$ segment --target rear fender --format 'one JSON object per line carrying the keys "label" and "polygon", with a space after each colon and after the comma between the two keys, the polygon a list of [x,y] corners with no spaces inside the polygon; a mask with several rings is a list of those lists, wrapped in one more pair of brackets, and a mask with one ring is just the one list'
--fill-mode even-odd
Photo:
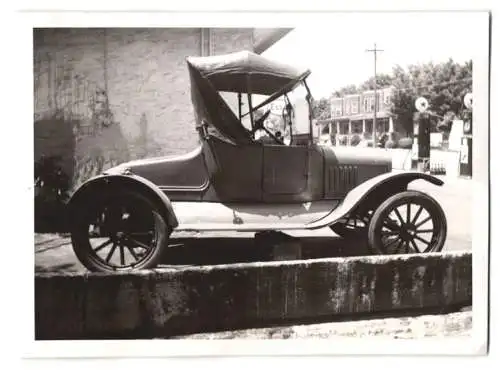
{"label": "rear fender", "polygon": [[307,225],[307,229],[312,229],[321,228],[332,224],[346,216],[353,211],[361,207],[369,208],[371,206],[375,207],[394,194],[405,191],[410,183],[416,180],[422,179],[435,185],[440,186],[445,182],[434,176],[419,172],[413,172],[393,173],[388,173],[377,176],[366,181],[351,190],[346,196],[340,205],[333,210],[326,216]]}
{"label": "rear fender", "polygon": [[173,229],[178,226],[178,221],[176,217],[170,200],[155,184],[144,178],[136,175],[114,174],[96,176],[82,184],[72,195],[68,203],[68,208],[71,215],[78,211],[83,202],[92,201],[93,197],[102,192],[113,191],[114,188],[134,190],[145,196],[157,205],[170,228]]}

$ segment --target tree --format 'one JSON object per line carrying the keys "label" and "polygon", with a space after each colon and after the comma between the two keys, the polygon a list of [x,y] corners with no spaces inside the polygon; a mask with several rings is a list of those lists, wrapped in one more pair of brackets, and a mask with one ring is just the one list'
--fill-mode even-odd
{"label": "tree", "polygon": [[[457,117],[463,119],[466,111],[463,106],[463,96],[472,90],[472,60],[461,65],[450,58],[447,62],[435,64],[431,62],[420,64],[414,64],[404,68],[398,65],[394,67],[391,74],[377,74],[377,88],[390,86],[394,87],[390,110],[395,116],[395,127],[397,131],[409,134],[413,133],[413,119],[415,111],[414,102],[418,97],[423,96],[429,101],[429,109],[442,118],[433,120],[431,130],[436,131],[437,127]],[[350,94],[359,93],[366,90],[374,90],[374,77],[371,77],[358,86],[351,84],[334,91],[331,97],[340,97]],[[317,111],[321,111],[318,105]]]}
{"label": "tree", "polygon": [[[392,85],[392,82],[393,78],[391,75],[387,74],[377,74],[377,88],[382,88],[387,87]],[[359,89],[358,90],[362,91],[369,90],[373,90],[374,88],[374,77],[370,77],[370,78],[361,84]]]}
{"label": "tree", "polygon": [[331,113],[331,103],[330,99],[326,98],[322,98],[319,100],[314,100],[313,105],[313,118],[318,119],[326,119],[330,117]]}
{"label": "tree", "polygon": [[332,93],[332,97],[341,97],[345,95],[360,93],[358,92],[362,91],[356,85],[352,84],[341,88],[340,89],[335,91]]}
{"label": "tree", "polygon": [[395,114],[397,125],[410,134],[413,130],[413,116],[415,112],[414,103],[419,96],[425,97],[429,102],[429,110],[443,118],[433,120],[431,130],[435,131],[440,121],[456,117],[462,117],[464,111],[463,106],[463,96],[472,89],[472,61],[467,62],[463,65],[457,63],[450,59],[444,63],[435,64],[431,62],[419,65],[410,65],[406,70],[397,65],[393,70],[393,79],[392,84],[395,89],[391,104],[391,112]]}
{"label": "tree", "polygon": [[402,67],[396,66],[393,70],[393,78],[392,85],[394,89],[393,95],[391,101],[391,113],[396,114],[396,130],[405,132],[406,134],[410,134],[413,130],[414,97],[414,95],[407,89],[411,89],[411,81],[410,77]]}

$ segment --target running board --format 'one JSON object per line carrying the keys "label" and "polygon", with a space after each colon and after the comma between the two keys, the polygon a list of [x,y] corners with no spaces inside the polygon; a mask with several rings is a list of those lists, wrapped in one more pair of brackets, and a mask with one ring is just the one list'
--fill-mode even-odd
{"label": "running board", "polygon": [[340,201],[329,200],[324,201],[290,204],[233,204],[190,202],[173,202],[172,206],[180,225],[174,230],[178,231],[254,231],[277,230],[293,230],[308,229],[307,225],[323,218],[331,212],[338,205]]}

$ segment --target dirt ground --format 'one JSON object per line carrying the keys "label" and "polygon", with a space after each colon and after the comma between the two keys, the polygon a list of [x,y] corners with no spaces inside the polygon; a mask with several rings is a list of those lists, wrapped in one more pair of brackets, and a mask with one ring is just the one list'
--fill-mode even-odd
{"label": "dirt ground", "polygon": [[307,339],[330,339],[346,337],[355,338],[377,337],[399,339],[418,339],[432,337],[467,337],[471,335],[472,327],[472,311],[466,311],[440,315],[426,315],[413,317],[391,318],[328,323],[267,328],[252,329],[211,333],[204,333],[175,337],[179,339]]}

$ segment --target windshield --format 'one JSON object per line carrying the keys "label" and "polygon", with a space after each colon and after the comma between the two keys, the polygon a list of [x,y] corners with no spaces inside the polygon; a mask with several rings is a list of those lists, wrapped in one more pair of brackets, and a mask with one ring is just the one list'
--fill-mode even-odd
{"label": "windshield", "polygon": [[[259,141],[272,135],[276,137],[286,145],[290,145],[293,141],[293,136],[306,137],[310,134],[310,108],[308,100],[308,91],[304,83],[299,83],[295,89],[256,109],[253,108],[258,106],[269,98],[269,96],[255,94],[251,95],[251,101],[249,101],[247,94],[241,94],[229,92],[219,92],[226,103],[231,109],[234,114],[240,121],[243,127],[250,132],[252,132],[252,118],[254,123],[266,115],[263,125],[265,129],[260,129],[253,132],[253,140]],[[253,117],[248,113],[252,106]]]}
{"label": "windshield", "polygon": [[[270,113],[264,122],[264,126],[273,132],[280,130],[283,131],[285,128],[285,123],[283,117],[285,102],[284,97],[281,97],[253,111],[253,120],[255,121],[261,118],[269,109]],[[235,116],[239,118],[241,113],[240,123],[248,130],[252,130],[251,116],[248,114],[249,110],[249,105],[248,96],[245,94],[241,94],[240,103],[240,108],[238,108],[238,93],[220,92],[221,95],[226,103],[231,109]],[[269,97],[264,95],[253,94],[251,97],[252,101],[252,106],[257,106]]]}
{"label": "windshield", "polygon": [[309,103],[307,99],[308,93],[307,89],[303,83],[301,83],[292,91],[287,95],[293,108],[292,123],[292,133],[295,135],[300,135],[309,134],[310,130],[310,121],[309,123],[310,116]]}

